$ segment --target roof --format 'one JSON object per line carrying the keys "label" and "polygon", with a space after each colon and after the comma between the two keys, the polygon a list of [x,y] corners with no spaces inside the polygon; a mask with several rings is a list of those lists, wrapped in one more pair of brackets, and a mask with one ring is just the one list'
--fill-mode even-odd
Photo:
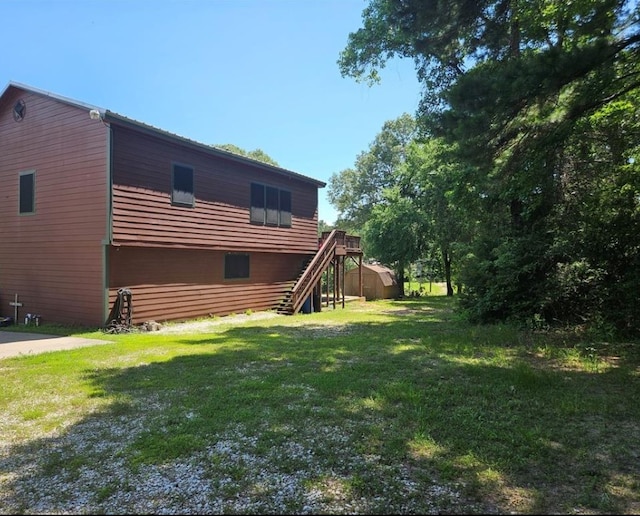
{"label": "roof", "polygon": [[10,81],[0,95],[0,100],[10,88],[21,89],[36,94],[49,97],[59,102],[89,111],[94,110],[98,111],[104,122],[122,125],[185,145],[201,150],[214,156],[221,157],[246,164],[313,184],[320,188],[325,187],[326,183],[293,171],[272,165],[261,161],[246,157],[209,145],[187,138],[119,114],[104,108],[82,102],[16,82]]}

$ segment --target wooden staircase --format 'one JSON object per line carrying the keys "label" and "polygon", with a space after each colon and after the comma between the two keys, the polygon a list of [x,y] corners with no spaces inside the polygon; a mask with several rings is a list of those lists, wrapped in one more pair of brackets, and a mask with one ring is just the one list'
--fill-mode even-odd
{"label": "wooden staircase", "polygon": [[300,273],[294,281],[289,283],[290,286],[285,290],[284,296],[276,308],[276,312],[281,314],[288,315],[292,315],[293,313],[292,306],[293,290],[295,286],[300,280],[313,258],[309,258],[303,265]]}
{"label": "wooden staircase", "polygon": [[306,299],[312,294],[314,286],[320,282],[322,274],[329,266],[333,260],[338,243],[336,235],[340,233],[345,234],[337,230],[333,230],[328,237],[324,238],[320,247],[316,254],[303,269],[292,288],[285,296],[276,309],[277,312],[288,315],[293,315],[298,313],[302,307]]}

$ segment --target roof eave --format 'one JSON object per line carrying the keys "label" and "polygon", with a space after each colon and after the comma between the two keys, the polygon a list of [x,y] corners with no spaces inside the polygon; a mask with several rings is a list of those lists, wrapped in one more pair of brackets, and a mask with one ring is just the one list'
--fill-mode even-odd
{"label": "roof eave", "polygon": [[106,110],[97,106],[84,103],[50,92],[12,81],[10,81],[0,95],[0,98],[4,96],[7,91],[11,88],[21,89],[36,94],[49,97],[65,104],[73,106],[80,109],[86,109],[87,111],[96,110],[100,112],[101,116],[104,116]]}

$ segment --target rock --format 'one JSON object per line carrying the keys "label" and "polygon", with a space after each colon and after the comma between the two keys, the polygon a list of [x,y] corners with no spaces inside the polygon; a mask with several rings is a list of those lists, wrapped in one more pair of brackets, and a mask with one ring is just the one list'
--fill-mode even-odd
{"label": "rock", "polygon": [[160,330],[162,326],[158,323],[156,321],[150,320],[152,321],[148,321],[144,322],[141,326],[142,331],[158,331]]}

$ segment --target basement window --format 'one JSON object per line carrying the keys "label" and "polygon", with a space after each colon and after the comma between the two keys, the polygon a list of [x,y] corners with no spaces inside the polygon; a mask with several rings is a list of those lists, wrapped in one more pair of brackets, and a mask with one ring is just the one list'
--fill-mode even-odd
{"label": "basement window", "polygon": [[250,276],[250,255],[246,253],[225,253],[224,272],[224,279],[248,279]]}
{"label": "basement window", "polygon": [[21,172],[19,176],[19,214],[31,214],[35,213],[35,171],[28,171],[26,172]]}
{"label": "basement window", "polygon": [[188,166],[175,164],[174,163],[172,173],[172,204],[177,205],[190,207],[194,207],[194,179],[193,168]]}

